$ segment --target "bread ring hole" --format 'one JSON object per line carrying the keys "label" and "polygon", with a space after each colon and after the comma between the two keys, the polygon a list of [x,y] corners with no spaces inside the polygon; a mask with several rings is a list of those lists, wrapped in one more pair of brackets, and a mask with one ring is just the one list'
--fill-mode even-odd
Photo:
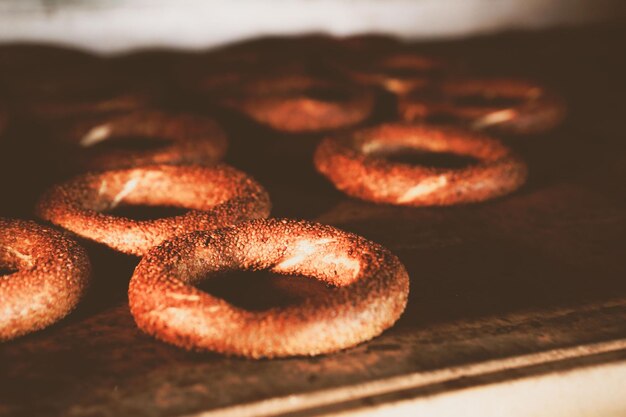
{"label": "bread ring hole", "polygon": [[238,307],[250,311],[262,311],[274,308],[298,304],[308,298],[328,295],[332,288],[320,281],[311,278],[295,275],[282,275],[266,270],[261,271],[237,271],[225,272],[213,275],[208,279],[204,279],[195,284],[197,288],[214,296],[221,298]]}
{"label": "bread ring hole", "polygon": [[405,146],[398,146],[394,147],[382,147],[376,150],[371,154],[377,157],[383,158],[389,162],[415,166],[424,166],[436,168],[457,169],[466,168],[470,166],[477,165],[480,161],[472,156],[459,154],[451,152],[437,152]]}
{"label": "bread ring hole", "polygon": [[0,277],[3,277],[11,275],[19,271],[18,270],[18,269],[14,267],[13,266],[0,264]]}
{"label": "bread ring hole", "polygon": [[454,126],[464,126],[466,123],[466,121],[458,116],[458,115],[446,112],[434,112],[429,114],[421,120],[426,123],[435,125]]}
{"label": "bread ring hole", "polygon": [[141,135],[112,135],[95,142],[87,148],[95,152],[109,152],[113,151],[128,152],[143,152],[159,150],[166,148],[172,145],[173,141],[170,139],[162,137]]}
{"label": "bread ring hole", "polygon": [[135,205],[119,205],[115,207],[104,211],[104,213],[114,216],[127,218],[139,221],[146,221],[172,217],[181,216],[187,213],[189,210],[181,207],[167,206]]}

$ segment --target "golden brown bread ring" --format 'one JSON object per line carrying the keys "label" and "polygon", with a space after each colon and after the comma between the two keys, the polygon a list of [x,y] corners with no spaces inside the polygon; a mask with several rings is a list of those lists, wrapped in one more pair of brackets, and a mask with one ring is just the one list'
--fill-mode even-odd
{"label": "golden brown bread ring", "polygon": [[[215,121],[209,118],[187,114],[172,114],[154,110],[139,110],[128,114],[95,116],[68,123],[66,127],[58,129],[54,136],[57,142],[64,145],[64,160],[70,159],[86,170],[98,170],[128,168],[147,165],[166,164],[170,165],[187,164],[212,164],[221,160],[226,152],[227,144],[226,134]],[[153,149],[133,150],[116,149],[101,151],[93,147],[106,141],[126,140],[130,142],[136,137],[143,138],[151,138],[165,142],[164,146],[160,146]],[[75,158],[67,158],[68,154],[75,154]],[[66,147],[70,152],[65,152]]]}
{"label": "golden brown bread ring", "polygon": [[93,97],[63,97],[41,98],[32,101],[26,104],[26,111],[31,115],[43,120],[50,120],[94,114],[105,114],[120,113],[132,111],[148,106],[151,100],[148,96],[142,93],[133,93],[122,92],[111,94],[99,94]]}
{"label": "golden brown bread ring", "polygon": [[370,91],[351,87],[309,77],[304,74],[278,77],[267,77],[247,82],[240,92],[224,96],[220,101],[224,106],[232,108],[245,114],[260,124],[266,125],[275,130],[292,133],[310,133],[331,130],[356,125],[369,117],[374,107],[374,96]]}
{"label": "golden brown bread ring", "polygon": [[[356,235],[326,225],[285,219],[253,220],[216,231],[196,232],[167,241],[150,251],[137,266],[129,285],[129,304],[137,325],[144,331],[159,339],[187,349],[216,351],[225,354],[257,358],[323,354],[350,347],[375,337],[394,324],[405,309],[409,288],[408,274],[398,258],[381,246]],[[246,311],[194,287],[195,283],[219,272],[236,269],[251,270],[269,270],[276,273],[308,276],[336,287],[330,296],[306,298],[301,304],[261,311]]]}
{"label": "golden brown bread ring", "polygon": [[[213,167],[156,165],[143,167],[84,174],[50,188],[39,201],[36,211],[40,217],[83,237],[106,245],[121,252],[140,256],[165,239],[195,230],[205,230],[226,226],[247,220],[268,217],[270,210],[269,194],[259,184],[246,174],[226,165],[218,165]],[[182,215],[143,221],[106,214],[106,210],[111,210],[120,205],[140,205],[181,207],[190,210]]]}
{"label": "golden brown bread ring", "polygon": [[[476,130],[488,130],[500,133],[519,134],[529,134],[545,132],[559,125],[564,119],[566,112],[564,101],[558,96],[539,85],[528,81],[515,79],[463,79],[461,80],[447,80],[434,87],[434,91],[418,89],[412,93],[401,97],[398,104],[399,113],[405,121],[421,121],[440,116],[449,116]],[[475,97],[485,100],[486,105],[462,104],[463,99]],[[506,103],[497,103],[498,99]],[[489,100],[495,101],[489,105]]]}
{"label": "golden brown bread ring", "polygon": [[0,276],[0,304],[2,311],[0,315],[0,341],[7,340],[44,328],[61,319],[71,312],[82,297],[88,285],[91,267],[86,252],[75,242],[63,234],[50,228],[39,225],[31,221],[15,220],[0,218],[0,265],[17,272],[4,276]]}
{"label": "golden brown bread ring", "polygon": [[[320,143],[315,153],[314,160],[317,170],[324,175],[340,190],[351,196],[375,202],[412,206],[449,205],[482,201],[510,193],[522,185],[527,177],[527,165],[501,142],[472,132],[449,128],[439,128],[425,125],[387,124],[352,132],[349,136],[327,138]],[[375,155],[384,151],[402,150],[407,148],[431,152],[449,152],[478,159],[478,164],[459,169],[449,169],[393,163]]]}
{"label": "golden brown bread ring", "polygon": [[415,89],[427,86],[445,71],[447,65],[443,62],[434,58],[413,53],[398,52],[385,55],[372,60],[369,56],[367,62],[349,62],[336,65],[339,70],[352,81],[363,85],[379,87],[397,95],[403,95]]}

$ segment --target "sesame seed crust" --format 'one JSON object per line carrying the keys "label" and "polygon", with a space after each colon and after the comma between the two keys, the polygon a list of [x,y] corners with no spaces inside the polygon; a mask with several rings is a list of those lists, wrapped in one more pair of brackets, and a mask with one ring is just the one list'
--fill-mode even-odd
{"label": "sesame seed crust", "polygon": [[[144,331],[161,340],[186,349],[215,351],[223,354],[257,358],[270,358],[330,353],[353,346],[377,336],[395,323],[405,309],[409,288],[408,274],[399,260],[385,248],[356,235],[322,224],[284,219],[251,220],[232,227],[211,231],[198,231],[166,241],[144,256],[135,270],[129,286],[129,304],[137,325]],[[300,304],[257,312],[244,310],[196,288],[194,284],[219,272],[231,270],[267,270],[277,273],[308,276],[335,287],[331,296],[307,298]]]}
{"label": "sesame seed crust", "polygon": [[[84,174],[52,187],[39,200],[36,210],[38,216],[83,237],[106,245],[113,249],[129,254],[140,256],[167,238],[196,230],[208,230],[235,224],[246,220],[269,217],[270,205],[269,196],[262,186],[246,174],[234,168],[223,164],[212,167],[157,165]],[[180,207],[190,210],[182,215],[151,220],[138,220],[106,214],[107,211],[123,205],[142,205]]]}
{"label": "sesame seed crust", "polygon": [[[527,178],[527,165],[501,142],[479,134],[458,129],[406,124],[386,124],[371,128],[354,131],[345,136],[325,138],[317,147],[314,157],[315,168],[334,184],[336,188],[353,197],[375,202],[411,206],[440,206],[483,201],[510,193],[521,186]],[[458,169],[437,168],[390,162],[376,155],[378,151],[410,148],[432,152],[449,152],[478,159],[478,164]]]}
{"label": "sesame seed crust", "polygon": [[29,221],[0,218],[0,264],[16,272],[0,277],[0,341],[6,341],[42,329],[63,318],[73,310],[82,297],[88,285],[91,269],[90,263],[85,250],[64,234],[50,228]]}

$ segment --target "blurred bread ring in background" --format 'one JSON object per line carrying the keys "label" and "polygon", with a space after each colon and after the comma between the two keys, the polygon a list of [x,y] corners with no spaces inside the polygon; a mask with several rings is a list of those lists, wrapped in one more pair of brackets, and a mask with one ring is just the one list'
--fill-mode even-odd
{"label": "blurred bread ring in background", "polygon": [[253,81],[248,81],[243,89],[220,99],[221,104],[241,112],[257,122],[278,131],[293,133],[311,133],[336,129],[357,125],[369,117],[374,107],[374,96],[370,91],[301,75],[266,77]]}
{"label": "blurred bread ring in background", "polygon": [[[212,167],[155,165],[142,167],[84,174],[52,187],[43,195],[35,208],[38,216],[85,238],[101,243],[121,252],[140,256],[165,239],[195,230],[207,230],[231,225],[246,220],[268,217],[270,210],[269,196],[262,186],[246,174],[225,164]],[[149,220],[139,220],[106,214],[117,207],[134,205],[176,207],[189,209],[185,214]]]}
{"label": "blurred bread ring in background", "polygon": [[144,93],[118,92],[113,93],[97,91],[93,92],[89,92],[63,97],[42,97],[30,100],[24,104],[26,113],[46,122],[68,118],[82,116],[87,116],[97,114],[110,114],[123,113],[143,108],[149,105],[151,98]]}
{"label": "blurred bread ring in background", "polygon": [[416,89],[411,93],[399,98],[398,107],[401,117],[406,121],[424,121],[433,123],[440,119],[459,124],[474,130],[487,130],[499,133],[512,134],[531,134],[545,132],[559,125],[565,117],[566,109],[564,101],[558,96],[539,85],[528,81],[515,79],[459,79],[442,81],[425,89]]}
{"label": "blurred bread ring in background", "polygon": [[[354,131],[341,137],[328,137],[318,145],[314,158],[316,168],[334,184],[336,188],[351,196],[374,202],[413,206],[449,205],[482,201],[510,193],[522,185],[527,177],[527,165],[507,147],[498,141],[469,131],[420,125],[396,124],[388,124]],[[475,159],[477,163],[461,168],[442,168],[391,162],[381,156],[386,153],[407,151],[414,150],[432,153],[451,153]]]}
{"label": "blurred bread ring in background", "polygon": [[[144,256],[135,270],[129,286],[129,304],[137,325],[144,331],[159,339],[187,349],[216,351],[220,353],[255,358],[323,354],[350,347],[375,337],[394,324],[406,308],[410,280],[402,263],[386,249],[361,237],[326,225],[294,220],[269,219],[251,221],[220,230],[196,232],[164,242]],[[314,278],[336,288],[322,297],[307,298],[300,304],[260,311],[244,310],[198,289],[193,284],[227,270],[267,270],[277,273]]]}
{"label": "blurred bread ring in background", "polygon": [[0,296],[2,312],[0,316],[0,341],[7,340],[44,328],[61,319],[71,312],[81,299],[88,285],[91,268],[86,252],[74,241],[58,231],[29,221],[0,218],[0,266],[13,273],[0,277]]}
{"label": "blurred bread ring in background", "polygon": [[447,71],[447,64],[440,60],[431,57],[409,52],[394,52],[377,57],[357,58],[343,62],[340,58],[333,66],[352,82],[363,85],[378,87],[398,95],[403,95],[414,89],[426,87],[439,78]]}
{"label": "blurred bread ring in background", "polygon": [[96,115],[65,122],[52,133],[54,143],[59,149],[53,149],[66,164],[68,160],[82,170],[99,170],[128,168],[149,165],[166,164],[171,165],[188,164],[211,165],[222,159],[227,149],[227,139],[225,133],[213,119],[186,113],[168,113],[156,110],[139,110],[128,113],[113,115]]}

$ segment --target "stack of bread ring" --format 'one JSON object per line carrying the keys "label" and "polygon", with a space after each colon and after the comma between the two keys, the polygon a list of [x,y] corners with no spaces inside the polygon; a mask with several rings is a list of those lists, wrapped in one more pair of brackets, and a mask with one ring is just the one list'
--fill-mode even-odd
{"label": "stack of bread ring", "polygon": [[[408,302],[409,276],[401,261],[384,247],[352,233],[316,222],[270,217],[270,196],[261,184],[244,172],[222,162],[228,150],[229,134],[215,116],[225,112],[289,138],[316,137],[316,149],[306,157],[341,193],[374,203],[414,207],[455,205],[482,202],[512,193],[525,183],[528,172],[527,162],[510,147],[514,137],[549,132],[563,121],[566,106],[557,94],[535,82],[512,78],[487,78],[461,72],[450,60],[422,55],[413,48],[387,37],[358,37],[339,39],[316,36],[288,40],[275,39],[233,46],[179,62],[167,71],[175,91],[167,97],[201,102],[202,112],[163,104],[161,91],[136,90],[98,68],[103,62],[76,57],[82,71],[106,79],[104,90],[87,87],[90,76],[59,77],[18,102],[23,119],[40,121],[45,128],[47,156],[63,178],[43,192],[33,210],[40,222],[0,218],[0,266],[9,272],[0,277],[0,297],[5,300],[0,321],[0,340],[5,341],[46,327],[65,317],[81,302],[91,279],[89,254],[80,243],[91,242],[140,259],[128,285],[129,308],[139,328],[158,339],[183,348],[254,358],[270,358],[325,354],[351,347],[380,335],[400,318]],[[200,281],[230,270],[266,271],[315,279],[333,288],[330,296],[311,295],[299,304],[259,311],[249,311],[197,288]],[[411,152],[421,154],[453,154],[472,161],[460,167],[443,167],[395,161],[391,156]],[[137,205],[179,207],[184,214],[142,221],[115,214],[117,207]],[[8,115],[0,103],[0,137]],[[38,85],[26,76],[13,87]]]}

